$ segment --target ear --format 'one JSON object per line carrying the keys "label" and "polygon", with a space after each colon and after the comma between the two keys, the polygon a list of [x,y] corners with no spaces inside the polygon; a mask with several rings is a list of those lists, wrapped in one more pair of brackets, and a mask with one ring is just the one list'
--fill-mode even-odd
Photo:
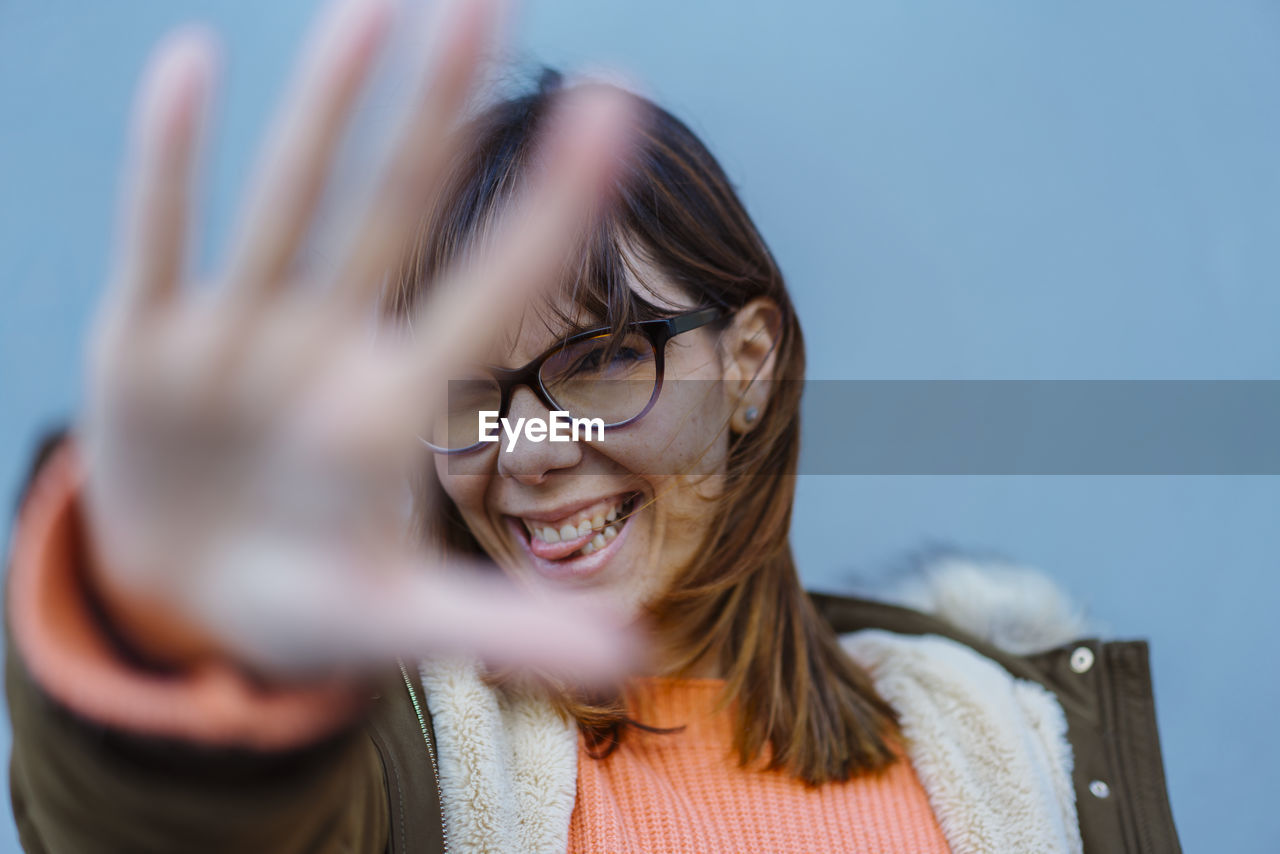
{"label": "ear", "polygon": [[747,433],[761,422],[770,396],[782,326],[782,314],[776,303],[769,298],[759,297],[749,302],[737,311],[720,337],[720,347],[727,404],[731,411],[730,426],[735,433]]}

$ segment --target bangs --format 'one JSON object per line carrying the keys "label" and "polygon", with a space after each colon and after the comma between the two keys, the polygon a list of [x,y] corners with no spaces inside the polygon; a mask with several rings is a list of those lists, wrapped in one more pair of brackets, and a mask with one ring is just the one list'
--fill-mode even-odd
{"label": "bangs", "polygon": [[659,300],[650,279],[658,273],[637,241],[625,232],[616,217],[607,217],[596,223],[582,244],[582,248],[567,265],[559,283],[544,299],[538,301],[534,311],[550,332],[561,340],[585,331],[606,328],[616,340],[629,323],[669,317],[682,310]]}
{"label": "bangs", "polygon": [[[660,274],[651,254],[636,236],[629,234],[616,212],[592,218],[592,223],[566,261],[558,281],[528,303],[523,320],[540,322],[557,342],[582,332],[605,328],[618,340],[628,323],[670,317],[684,310],[658,298],[651,279]],[[431,262],[412,271],[418,287],[401,290],[417,291],[429,286],[434,276],[481,253],[494,234],[501,216],[516,201],[524,164],[522,159],[501,170],[481,168],[475,176],[478,185],[455,193],[456,204],[444,221],[454,226],[438,237]],[[522,324],[516,324],[500,343],[511,347]],[[497,181],[484,180],[497,173],[501,176]]]}
{"label": "bangs", "polygon": [[[410,317],[417,299],[447,270],[478,255],[493,237],[502,215],[516,202],[527,179],[541,168],[537,142],[548,99],[525,97],[500,104],[471,127],[473,143],[450,170],[451,177],[420,227],[420,237],[399,275],[399,283],[385,307],[386,316],[400,320]],[[607,327],[616,340],[631,322],[669,317],[683,310],[658,297],[651,280],[662,273],[650,247],[624,223],[626,209],[632,207],[633,180],[620,179],[616,197],[599,216],[592,217],[576,251],[570,254],[556,284],[526,306],[525,319],[540,322],[558,341],[585,331]]]}

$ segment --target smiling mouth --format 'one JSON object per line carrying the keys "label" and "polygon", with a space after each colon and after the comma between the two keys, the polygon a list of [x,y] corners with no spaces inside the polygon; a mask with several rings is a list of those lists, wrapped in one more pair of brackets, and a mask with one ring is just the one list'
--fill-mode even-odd
{"label": "smiling mouth", "polygon": [[615,496],[579,510],[562,519],[551,521],[516,517],[528,538],[528,547],[535,556],[552,561],[566,560],[589,555],[604,548],[621,533],[639,503],[639,492],[626,495]]}

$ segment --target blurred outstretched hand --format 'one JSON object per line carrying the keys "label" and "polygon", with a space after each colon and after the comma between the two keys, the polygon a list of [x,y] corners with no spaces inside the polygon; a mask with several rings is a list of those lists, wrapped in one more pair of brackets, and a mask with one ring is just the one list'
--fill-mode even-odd
{"label": "blurred outstretched hand", "polygon": [[602,87],[567,92],[544,140],[548,166],[520,196],[483,255],[448,273],[413,317],[413,336],[370,335],[370,319],[386,275],[398,266],[460,140],[456,130],[497,22],[495,2],[454,2],[431,39],[438,48],[417,76],[369,198],[332,264],[319,279],[299,274],[298,252],[310,229],[360,92],[384,47],[395,13],[383,0],[356,0],[331,7],[308,42],[288,96],[269,133],[228,253],[210,286],[196,288],[187,278],[194,164],[214,83],[215,49],[208,34],[189,29],[162,42],[140,86],[125,184],[118,258],[89,350],[86,411],[79,428],[86,475],[86,505],[98,579],[111,602],[158,608],[183,627],[182,642],[153,652],[176,660],[213,653],[284,673],[325,665],[370,666],[398,657],[467,651],[509,665],[547,665],[592,678],[620,666],[630,645],[612,618],[583,602],[513,590],[489,574],[444,567],[410,543],[403,529],[407,477],[428,461],[416,436],[440,401],[426,395],[458,361],[467,360],[555,276],[602,197],[628,140],[632,117],[623,98]]}

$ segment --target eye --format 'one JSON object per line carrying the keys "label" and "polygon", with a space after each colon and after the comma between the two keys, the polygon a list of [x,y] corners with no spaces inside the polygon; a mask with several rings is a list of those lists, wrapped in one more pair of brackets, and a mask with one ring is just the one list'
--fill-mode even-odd
{"label": "eye", "polygon": [[455,379],[448,382],[448,403],[450,411],[457,411],[492,408],[500,398],[500,391],[496,383],[489,379]]}
{"label": "eye", "polygon": [[574,373],[589,372],[597,372],[609,366],[627,365],[649,358],[649,353],[639,348],[624,344],[616,348],[611,348],[606,344],[599,344],[580,354],[577,359],[570,367],[570,371]]}
{"label": "eye", "polygon": [[620,336],[601,335],[569,345],[549,359],[543,366],[543,379],[551,383],[588,379],[627,378],[641,366],[653,361],[654,355],[651,343],[645,336],[637,334],[627,334]]}

